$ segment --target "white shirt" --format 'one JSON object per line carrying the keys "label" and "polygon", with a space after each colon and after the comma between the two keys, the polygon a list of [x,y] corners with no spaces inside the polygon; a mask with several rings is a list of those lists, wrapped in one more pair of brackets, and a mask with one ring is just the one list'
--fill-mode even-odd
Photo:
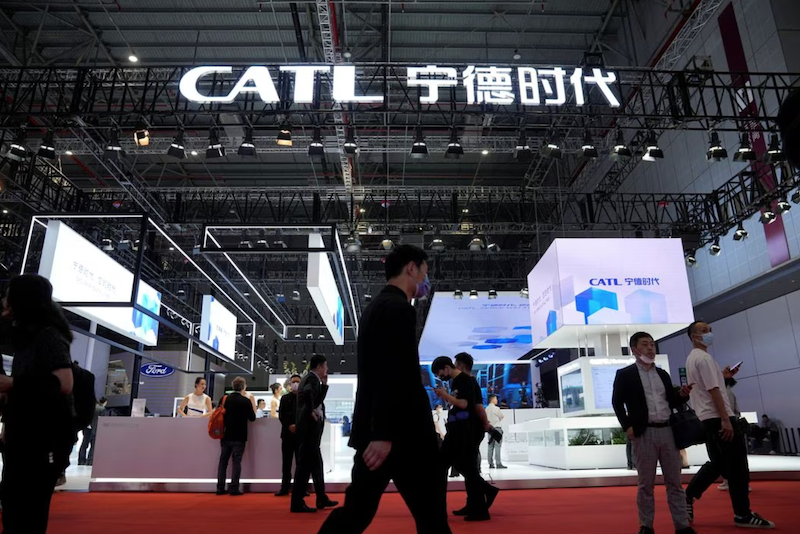
{"label": "white shirt", "polygon": [[200,417],[205,416],[207,409],[206,399],[210,398],[204,394],[198,396],[193,393],[188,395],[187,411],[186,416],[189,417]]}
{"label": "white shirt", "polygon": [[657,371],[656,367],[652,366],[649,370],[637,361],[636,364],[645,394],[646,402],[648,410],[648,423],[658,423],[669,422],[671,411],[666,395],[666,390],[663,382]]}
{"label": "white shirt", "polygon": [[504,417],[499,407],[491,403],[485,408],[487,417],[489,424],[496,428],[502,428],[502,420]]}
{"label": "white shirt", "polygon": [[724,379],[720,367],[710,354],[696,347],[689,354],[686,365],[688,382],[693,385],[690,396],[693,407],[699,419],[703,421],[720,417],[712,398],[710,391],[717,387],[722,395],[726,411],[730,418],[734,415],[730,405],[730,401],[725,388]]}
{"label": "white shirt", "polygon": [[265,417],[265,411],[262,409],[257,409],[256,412],[256,418],[261,418]]}

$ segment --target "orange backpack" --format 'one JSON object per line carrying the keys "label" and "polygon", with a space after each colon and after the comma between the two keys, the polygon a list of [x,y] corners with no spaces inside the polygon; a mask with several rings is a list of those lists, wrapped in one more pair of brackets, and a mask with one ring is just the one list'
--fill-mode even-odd
{"label": "orange backpack", "polygon": [[219,404],[212,413],[209,419],[208,428],[209,436],[213,439],[223,439],[225,432],[224,418],[226,411],[224,406],[227,399],[227,395],[225,395]]}

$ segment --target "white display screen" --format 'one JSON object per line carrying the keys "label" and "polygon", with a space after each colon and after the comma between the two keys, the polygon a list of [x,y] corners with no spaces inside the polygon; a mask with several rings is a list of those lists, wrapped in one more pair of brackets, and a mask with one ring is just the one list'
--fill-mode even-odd
{"label": "white display screen", "polygon": [[420,361],[431,361],[441,355],[453,356],[460,352],[469,352],[477,362],[493,362],[517,360],[532,350],[529,302],[516,292],[498,292],[496,299],[488,299],[488,292],[479,292],[477,299],[469,299],[467,294],[460,300],[453,298],[453,293],[449,291],[434,293],[419,346]]}
{"label": "white display screen", "polygon": [[[308,271],[307,288],[335,344],[344,345],[344,309],[342,299],[326,252],[310,252],[308,256]],[[321,234],[311,233],[309,237],[309,248],[323,248],[324,244]]]}
{"label": "white display screen", "polygon": [[568,413],[582,411],[586,409],[585,402],[585,393],[582,375],[582,371],[579,369],[566,374],[561,377],[561,394],[562,410],[565,414]]}
{"label": "white display screen", "polygon": [[626,365],[621,365],[615,366],[606,365],[602,366],[592,366],[592,379],[594,390],[595,409],[612,410],[613,385],[617,371]]}
{"label": "white display screen", "polygon": [[[96,246],[61,221],[51,220],[48,224],[38,273],[48,279],[53,286],[53,299],[59,302],[95,302],[99,303],[130,302],[134,279],[133,273],[115,261]],[[156,346],[158,339],[159,321],[130,307],[68,307],[67,309],[90,320],[148,346]],[[160,314],[162,294],[140,279],[136,303],[156,315]]]}
{"label": "white display screen", "polygon": [[201,318],[200,341],[229,359],[234,360],[235,355],[237,324],[237,317],[211,295],[204,295]]}

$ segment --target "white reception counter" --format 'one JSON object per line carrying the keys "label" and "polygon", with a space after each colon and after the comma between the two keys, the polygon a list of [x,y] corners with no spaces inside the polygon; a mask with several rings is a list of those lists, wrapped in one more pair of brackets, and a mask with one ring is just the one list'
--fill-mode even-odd
{"label": "white reception counter", "polygon": [[[216,487],[216,473],[220,451],[220,442],[209,437],[207,432],[208,418],[158,418],[102,417],[99,422],[90,491],[214,491]],[[276,419],[262,418],[250,423],[247,447],[243,458],[241,482],[251,491],[276,491],[281,481],[281,458],[280,422]],[[325,471],[329,472],[334,465],[334,440],[342,427],[326,423],[321,446]]]}

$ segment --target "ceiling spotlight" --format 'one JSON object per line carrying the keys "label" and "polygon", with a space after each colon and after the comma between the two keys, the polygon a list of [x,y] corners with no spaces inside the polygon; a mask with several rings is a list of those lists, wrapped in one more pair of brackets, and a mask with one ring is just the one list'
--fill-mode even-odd
{"label": "ceiling spotlight", "polygon": [[554,159],[561,159],[562,153],[560,138],[560,133],[554,128],[551,129],[546,138],[545,144],[543,146],[541,151],[543,156]]}
{"label": "ceiling spotlight", "polygon": [[474,300],[478,299],[478,291],[474,289],[472,289],[471,291],[470,289],[469,298],[470,300]]}
{"label": "ceiling spotlight", "polygon": [[372,298],[372,297],[371,293],[366,293],[365,292],[364,297],[365,302],[371,302]]}
{"label": "ceiling spotlight", "polygon": [[184,141],[184,133],[183,129],[180,129],[177,134],[172,143],[168,149],[167,154],[178,159],[185,159],[186,154],[185,150]]}
{"label": "ceiling spotlight", "polygon": [[300,339],[301,338],[301,334],[299,332],[294,335],[295,340],[296,339]]}
{"label": "ceiling spotlight", "polygon": [[293,290],[292,297],[291,297],[293,301],[299,301],[301,300],[301,296],[299,291],[297,290]]}
{"label": "ceiling spotlight", "polygon": [[512,57],[514,60],[518,60],[521,59],[521,56],[518,50],[519,49],[515,49],[513,54]]}
{"label": "ceiling spotlight", "polygon": [[350,155],[356,154],[358,150],[358,146],[355,137],[354,132],[352,127],[348,127],[346,133],[344,144],[343,146],[346,153]]}
{"label": "ceiling spotlight", "polygon": [[125,157],[125,153],[120,144],[119,139],[119,130],[114,127],[111,131],[109,140],[104,151],[103,159],[108,160],[118,160],[121,158]]}
{"label": "ceiling spotlight", "polygon": [[244,138],[237,152],[239,156],[247,157],[251,157],[256,156],[256,151],[254,143],[253,134],[253,128],[248,126],[245,130]]}
{"label": "ceiling spotlight", "polygon": [[487,149],[483,149],[481,153],[485,156],[489,154],[489,150]]}
{"label": "ceiling spotlight", "polygon": [[193,156],[197,156],[198,154],[198,152],[196,150],[192,150],[190,154]]}
{"label": "ceiling spotlight", "polygon": [[611,158],[615,160],[623,157],[628,158],[632,157],[632,153],[630,149],[625,142],[623,133],[621,128],[617,127],[616,134],[616,138],[615,143],[612,149]]}
{"label": "ceiling spotlight", "polygon": [[54,133],[52,130],[48,130],[43,141],[38,151],[38,156],[45,159],[54,160],[56,159],[55,145],[54,138]]}
{"label": "ceiling spotlight", "polygon": [[349,59],[352,57],[352,53],[350,49],[348,47],[343,54],[343,57],[347,59]]}
{"label": "ceiling spotlight", "polygon": [[747,230],[745,230],[742,222],[739,222],[736,230],[733,237],[734,241],[740,241],[747,238],[748,234]]}
{"label": "ceiling spotlight", "polygon": [[386,236],[385,236],[381,243],[382,246],[384,250],[388,250],[387,251],[392,249],[394,245],[392,240],[388,235]]}
{"label": "ceiling spotlight", "polygon": [[454,127],[450,127],[450,138],[447,149],[445,153],[445,159],[459,159],[464,153],[462,146],[459,141],[457,129]]}
{"label": "ceiling spotlight", "polygon": [[459,300],[463,299],[463,293],[460,289],[456,289],[454,292],[453,297],[454,299]]}
{"label": "ceiling spotlight", "polygon": [[265,249],[269,248],[269,244],[268,244],[267,240],[262,237],[256,241],[256,248]]}
{"label": "ceiling spotlight", "polygon": [[430,245],[431,250],[438,252],[443,252],[446,248],[446,246],[443,240],[439,237],[435,237],[432,241],[431,246]]}
{"label": "ceiling spotlight", "polygon": [[657,139],[654,131],[650,130],[645,140],[645,153],[642,159],[644,161],[652,162],[658,159],[663,159],[664,155],[663,150],[658,147]]}
{"label": "ceiling spotlight", "polygon": [[484,248],[484,244],[482,240],[479,236],[475,235],[470,242],[468,246],[469,250],[475,252],[480,251]]}
{"label": "ceiling spotlight", "polygon": [[426,143],[424,139],[423,130],[421,125],[417,125],[416,128],[415,140],[412,146],[410,157],[413,159],[425,159],[428,155],[428,151]]}
{"label": "ceiling spotlight", "polygon": [[244,290],[242,294],[245,298],[249,298],[250,296],[250,295],[249,291]]}
{"label": "ceiling spotlight", "polygon": [[800,189],[796,191],[793,194],[791,198],[792,202],[796,204],[800,204]]}
{"label": "ceiling spotlight", "polygon": [[765,207],[761,214],[760,221],[764,225],[771,224],[777,219],[777,215],[772,211],[770,207]]}
{"label": "ceiling spotlight", "polygon": [[740,139],[740,145],[737,151],[734,155],[734,161],[755,161],[756,155],[752,147],[747,133],[742,133]]}
{"label": "ceiling spotlight", "polygon": [[721,248],[719,238],[717,237],[713,243],[709,248],[709,251],[710,255],[714,256],[718,256],[721,252]]}
{"label": "ceiling spotlight", "polygon": [[239,249],[252,249],[253,247],[252,242],[248,239],[245,237],[240,241],[239,245]]}
{"label": "ceiling spotlight", "polygon": [[787,201],[786,197],[782,197],[777,203],[777,207],[780,213],[782,214],[787,212],[791,210],[791,204]]}
{"label": "ceiling spotlight", "polygon": [[490,289],[488,293],[488,299],[492,300],[497,299],[497,291],[494,289]]}
{"label": "ceiling spotlight", "polygon": [[102,239],[102,244],[101,249],[106,252],[109,252],[114,251],[114,245],[112,240],[108,238],[104,238],[106,239]]}
{"label": "ceiling spotlight", "polygon": [[176,293],[177,298],[180,300],[185,300],[186,298],[186,291],[183,289],[178,289]]}
{"label": "ceiling spotlight", "polygon": [[206,153],[206,158],[210,159],[214,159],[226,156],[226,148],[222,146],[219,139],[219,134],[218,129],[215,127],[210,129],[209,136],[208,147]]}
{"label": "ceiling spotlight", "polygon": [[136,129],[134,133],[134,140],[136,145],[142,147],[148,146],[150,143],[150,134],[146,124],[144,120],[140,120],[137,124]]}
{"label": "ceiling spotlight", "polygon": [[137,56],[132,52],[131,52],[128,57],[128,61],[132,63],[137,63],[139,60]]}
{"label": "ceiling spotlight", "polygon": [[585,129],[582,147],[583,157],[589,159],[593,159],[598,157],[598,151],[593,142],[592,137],[590,131],[587,129]]}
{"label": "ceiling spotlight", "polygon": [[697,261],[695,255],[695,251],[688,251],[685,253],[685,257],[686,265],[690,267],[695,265]]}
{"label": "ceiling spotlight", "polygon": [[527,299],[529,296],[529,292],[528,288],[524,288],[520,290],[520,297],[523,298]]}
{"label": "ceiling spotlight", "polygon": [[27,149],[25,145],[26,133],[27,126],[22,124],[14,140],[11,144],[7,157],[12,160],[17,161],[21,161],[27,157]]}
{"label": "ceiling spotlight", "polygon": [[706,155],[707,157],[707,161],[713,161],[718,162],[728,157],[727,150],[721,146],[719,135],[717,132],[712,130],[710,134],[710,139],[709,148]]}
{"label": "ceiling spotlight", "polygon": [[526,133],[524,128],[521,128],[519,134],[518,140],[515,149],[515,157],[519,160],[525,160],[530,158],[532,154],[530,147],[528,143]]}
{"label": "ceiling spotlight", "polygon": [[487,247],[487,249],[491,252],[498,252],[502,249],[501,248],[496,242],[490,241]]}
{"label": "ceiling spotlight", "polygon": [[348,253],[355,253],[360,252],[362,243],[354,231],[353,231],[348,238],[345,243],[345,248]]}
{"label": "ceiling spotlight", "polygon": [[73,154],[74,153],[70,150],[67,150],[63,153],[68,156],[72,156]]}
{"label": "ceiling spotlight", "polygon": [[777,163],[784,162],[786,158],[782,148],[777,134],[773,133],[770,136],[770,141],[767,152],[764,157],[764,161],[768,163]]}
{"label": "ceiling spotlight", "polygon": [[280,130],[276,139],[277,145],[281,146],[292,147],[292,131],[291,126],[288,121],[284,120],[281,125]]}
{"label": "ceiling spotlight", "polygon": [[319,126],[315,126],[313,130],[313,137],[308,149],[308,157],[320,157],[324,156],[324,146],[321,134],[321,130]]}

